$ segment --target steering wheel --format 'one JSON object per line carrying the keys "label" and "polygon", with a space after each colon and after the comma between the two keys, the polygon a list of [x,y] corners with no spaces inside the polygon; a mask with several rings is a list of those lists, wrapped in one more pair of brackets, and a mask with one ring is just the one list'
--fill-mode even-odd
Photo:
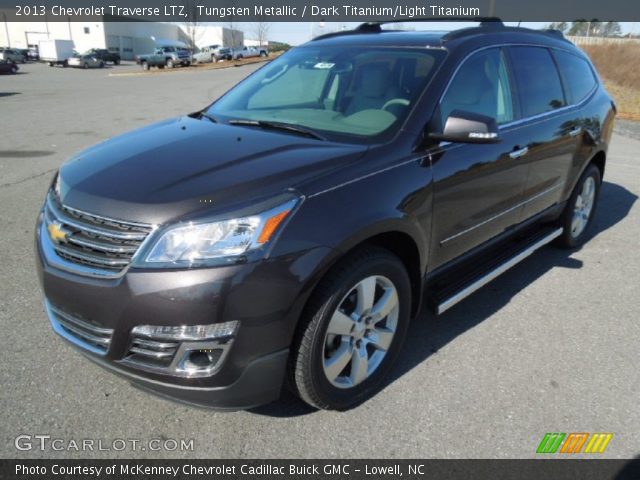
{"label": "steering wheel", "polygon": [[391,106],[396,105],[408,106],[410,102],[406,99],[402,98],[393,98],[388,101],[382,106],[382,110],[387,110],[387,108]]}

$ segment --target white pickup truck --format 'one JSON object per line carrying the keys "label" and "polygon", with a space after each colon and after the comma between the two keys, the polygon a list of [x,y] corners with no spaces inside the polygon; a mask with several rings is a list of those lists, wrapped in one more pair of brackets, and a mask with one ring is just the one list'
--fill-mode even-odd
{"label": "white pickup truck", "polygon": [[269,55],[269,53],[266,47],[253,47],[243,46],[245,47],[238,48],[233,50],[233,59],[238,59],[254,57],[265,57]]}

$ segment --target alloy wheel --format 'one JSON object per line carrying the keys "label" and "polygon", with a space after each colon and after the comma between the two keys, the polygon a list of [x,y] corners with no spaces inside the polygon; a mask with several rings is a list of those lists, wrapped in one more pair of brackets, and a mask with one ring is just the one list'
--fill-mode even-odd
{"label": "alloy wheel", "polygon": [[361,383],[371,376],[383,361],[392,343],[398,325],[399,305],[398,293],[393,283],[385,276],[369,276],[356,284],[343,298],[330,319],[324,342],[323,369],[326,377],[333,386],[340,388],[351,388]]}
{"label": "alloy wheel", "polygon": [[575,238],[581,235],[588,223],[592,212],[595,199],[596,184],[593,177],[589,176],[584,181],[581,191],[576,198],[571,225],[571,235]]}

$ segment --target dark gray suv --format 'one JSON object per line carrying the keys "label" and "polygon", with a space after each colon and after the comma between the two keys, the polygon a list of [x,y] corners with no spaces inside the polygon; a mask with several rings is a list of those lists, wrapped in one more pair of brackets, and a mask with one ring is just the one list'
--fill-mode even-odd
{"label": "dark gray suv", "polygon": [[400,353],[409,322],[424,304],[441,313],[550,241],[573,249],[588,238],[605,167],[615,108],[586,55],[557,33],[506,27],[495,21],[450,33],[384,31],[377,23],[316,39],[269,62],[205,109],[127,133],[81,152],[61,167],[49,190],[37,227],[38,268],[48,315],[54,330],[90,359],[153,392],[187,402],[221,408],[246,408],[277,399],[285,384],[315,408],[350,409],[376,392]]}

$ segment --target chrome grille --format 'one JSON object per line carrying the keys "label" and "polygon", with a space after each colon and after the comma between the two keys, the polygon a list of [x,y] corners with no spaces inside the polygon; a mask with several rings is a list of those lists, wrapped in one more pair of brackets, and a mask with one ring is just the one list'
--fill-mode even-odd
{"label": "chrome grille", "polygon": [[65,231],[66,235],[63,241],[52,241],[52,245],[57,255],[68,262],[84,265],[108,271],[117,274],[127,267],[142,243],[153,229],[152,225],[124,221],[103,217],[85,212],[63,205],[54,193],[50,192],[47,198],[45,213],[45,220],[47,228],[54,223]]}
{"label": "chrome grille", "polygon": [[113,333],[113,329],[105,328],[85,319],[69,313],[47,302],[46,305],[51,323],[56,331],[65,338],[82,347],[95,353],[104,354],[108,351],[111,341]]}

